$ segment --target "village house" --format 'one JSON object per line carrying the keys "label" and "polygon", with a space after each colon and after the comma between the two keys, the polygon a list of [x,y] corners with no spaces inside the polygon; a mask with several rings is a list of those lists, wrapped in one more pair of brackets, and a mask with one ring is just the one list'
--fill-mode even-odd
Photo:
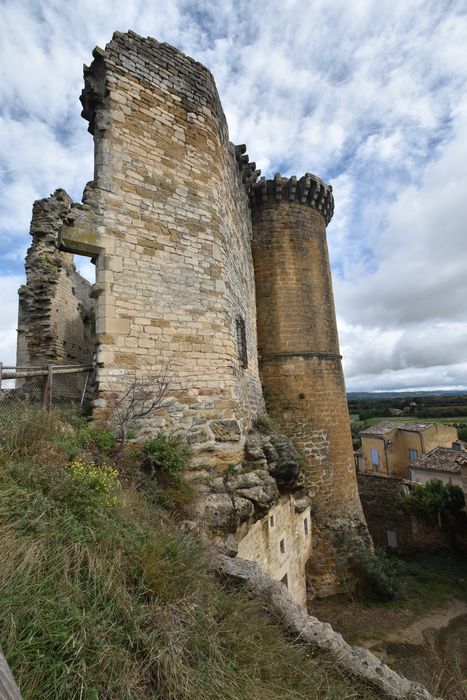
{"label": "village house", "polygon": [[422,456],[438,447],[451,448],[458,438],[457,431],[454,427],[436,423],[420,422],[388,421],[379,423],[359,432],[362,442],[361,452],[357,455],[357,465],[359,473],[370,473],[383,475],[389,478],[404,479],[410,479],[409,466]]}
{"label": "village house", "polygon": [[451,448],[443,447],[437,447],[426,453],[410,464],[409,470],[410,480],[418,484],[423,485],[428,481],[434,479],[440,480],[444,483],[449,483],[463,487],[461,469],[461,465],[467,465],[467,444],[461,441],[456,441]]}

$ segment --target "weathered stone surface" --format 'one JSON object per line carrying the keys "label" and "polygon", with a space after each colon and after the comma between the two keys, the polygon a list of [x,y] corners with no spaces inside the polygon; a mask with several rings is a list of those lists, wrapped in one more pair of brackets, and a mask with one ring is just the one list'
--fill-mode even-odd
{"label": "weathered stone surface", "polygon": [[247,460],[252,461],[265,460],[266,456],[263,450],[263,437],[259,434],[254,432],[250,432],[246,439],[245,446],[245,453]]}
{"label": "weathered stone surface", "polygon": [[30,231],[33,240],[26,257],[26,284],[19,289],[19,304],[17,362],[19,366],[54,364],[90,364],[95,347],[95,306],[91,294],[91,284],[76,271],[72,255],[58,250],[58,238],[62,225],[69,215],[73,202],[64,190],[59,189],[50,197],[36,201],[34,205]]}
{"label": "weathered stone surface", "polygon": [[217,420],[215,421],[211,421],[210,426],[211,429],[214,434],[216,441],[222,442],[237,441],[241,439],[241,429],[237,420]]}
{"label": "weathered stone surface", "polygon": [[278,483],[279,488],[290,488],[297,484],[297,481],[301,471],[297,458],[290,441],[285,435],[269,435],[272,450],[266,442],[264,449],[268,460],[269,471]]}
{"label": "weathered stone surface", "polygon": [[238,526],[252,515],[254,510],[253,504],[249,500],[224,493],[218,494],[211,494],[204,499],[200,507],[202,520],[206,527],[212,530],[224,532],[235,531]]}
{"label": "weathered stone surface", "polygon": [[[277,174],[271,181],[259,181],[252,189],[252,243],[257,295],[258,344],[261,349],[261,373],[263,386],[268,398],[268,412],[300,449],[307,462],[306,485],[318,513],[322,516],[337,517],[340,522],[358,518],[365,527],[357,489],[345,388],[339,346],[326,235],[326,224],[333,212],[333,198],[331,190],[315,177],[307,173],[302,179],[284,178]],[[342,561],[340,550],[334,560],[329,557],[329,567],[333,567],[334,589],[336,593],[350,580],[348,567],[336,568],[336,560]],[[347,549],[346,558],[349,563],[355,553],[343,541],[339,546]],[[368,536],[360,541],[360,548],[367,547]],[[316,527],[315,533],[317,540],[322,529]],[[332,588],[327,580],[325,588],[329,592]]]}
{"label": "weathered stone surface", "polygon": [[295,506],[295,511],[298,513],[302,513],[308,508],[312,506],[312,498],[307,495],[300,496],[297,494],[295,494],[295,500],[294,498]]}
{"label": "weathered stone surface", "polygon": [[199,431],[189,432],[186,437],[187,442],[192,445],[197,444],[204,443],[208,442],[210,438],[206,431],[202,430],[197,430]]}
{"label": "weathered stone surface", "polygon": [[316,618],[308,615],[305,609],[293,601],[286,587],[265,574],[256,563],[240,559],[218,556],[216,562],[217,570],[221,576],[243,584],[264,603],[264,608],[280,623],[288,637],[301,644],[315,646],[329,654],[338,667],[372,684],[380,690],[383,698],[390,698],[396,700],[436,700],[423,686],[400,675],[391,669],[372,653],[362,648],[348,645],[340,634],[335,632],[328,623],[323,623]]}

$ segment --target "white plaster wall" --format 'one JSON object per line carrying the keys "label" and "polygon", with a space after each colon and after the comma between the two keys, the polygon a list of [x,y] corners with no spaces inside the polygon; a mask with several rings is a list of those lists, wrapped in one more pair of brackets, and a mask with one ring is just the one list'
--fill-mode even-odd
{"label": "white plaster wall", "polygon": [[449,483],[463,487],[462,478],[460,475],[456,475],[437,472],[429,472],[413,469],[411,469],[411,480],[416,483],[422,485],[426,484],[430,480],[435,479],[441,481],[446,484]]}

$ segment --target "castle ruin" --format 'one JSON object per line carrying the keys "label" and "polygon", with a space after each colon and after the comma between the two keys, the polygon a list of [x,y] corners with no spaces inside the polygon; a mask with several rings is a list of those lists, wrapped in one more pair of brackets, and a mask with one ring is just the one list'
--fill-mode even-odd
{"label": "castle ruin", "polygon": [[[97,362],[92,415],[97,422],[108,419],[109,404],[131,380],[156,376],[167,367],[170,374],[170,402],[146,422],[144,431],[179,429],[187,430],[193,453],[187,478],[200,489],[197,518],[213,539],[239,555],[256,560],[275,577],[287,584],[296,600],[305,604],[307,589],[323,596],[337,591],[346,579],[349,561],[357,549],[371,547],[358,496],[325,233],[334,209],[333,190],[315,176],[262,178],[243,147],[230,144],[226,122],[212,75],[204,66],[170,46],[136,34],[116,32],[105,50],[95,48],[91,66],[84,69],[83,116],[94,139],[94,178],[85,188],[82,203],[73,203],[63,189],[35,203],[31,228],[33,242],[26,260],[27,283],[20,291],[18,364]],[[302,452],[306,465],[299,465],[292,445],[283,434],[262,435],[254,431],[255,420],[265,413],[265,408]],[[90,286],[74,269],[73,254],[89,256],[96,264],[96,283]]]}

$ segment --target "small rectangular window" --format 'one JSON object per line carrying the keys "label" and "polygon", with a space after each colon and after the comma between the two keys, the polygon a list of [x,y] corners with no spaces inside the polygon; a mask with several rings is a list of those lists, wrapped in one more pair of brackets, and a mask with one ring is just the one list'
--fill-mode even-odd
{"label": "small rectangular window", "polygon": [[285,552],[285,540],[283,539],[281,540],[280,541],[280,551],[283,555]]}
{"label": "small rectangular window", "polygon": [[371,448],[371,462],[372,466],[378,466],[380,465],[380,461],[379,450],[376,448]]}
{"label": "small rectangular window", "polygon": [[274,527],[275,523],[275,519],[274,515],[271,515],[269,518],[269,525],[271,528]]}
{"label": "small rectangular window", "polygon": [[412,462],[416,460],[418,456],[418,453],[416,449],[409,449],[409,462]]}
{"label": "small rectangular window", "polygon": [[238,354],[241,367],[245,369],[248,367],[248,354],[247,349],[246,328],[244,319],[239,315],[236,320],[236,326],[237,342]]}
{"label": "small rectangular window", "polygon": [[397,548],[398,544],[397,543],[397,535],[396,531],[388,530],[387,531],[387,542],[389,547],[392,548]]}
{"label": "small rectangular window", "polygon": [[307,535],[308,535],[309,531],[308,522],[308,518],[305,518],[303,522],[304,526],[304,534]]}

